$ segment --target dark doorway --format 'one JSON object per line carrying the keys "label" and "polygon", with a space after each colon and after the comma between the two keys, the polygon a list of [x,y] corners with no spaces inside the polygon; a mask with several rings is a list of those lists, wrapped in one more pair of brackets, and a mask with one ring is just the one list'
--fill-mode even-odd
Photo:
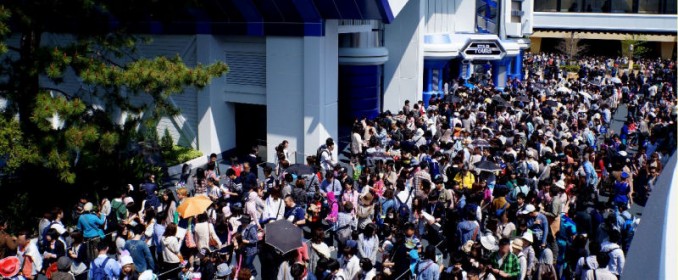
{"label": "dark doorway", "polygon": [[262,105],[258,105],[235,103],[236,148],[236,152],[239,158],[243,158],[243,156],[249,154],[251,147],[255,145],[266,147],[267,132],[266,134],[266,106]]}

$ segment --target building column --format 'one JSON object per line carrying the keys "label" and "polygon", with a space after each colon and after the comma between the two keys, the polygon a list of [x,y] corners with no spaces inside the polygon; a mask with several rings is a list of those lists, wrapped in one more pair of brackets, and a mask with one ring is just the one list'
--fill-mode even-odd
{"label": "building column", "polygon": [[672,59],[675,53],[676,42],[660,42],[660,47],[661,55],[662,59]]}
{"label": "building column", "polygon": [[[235,147],[235,109],[232,104],[227,104],[224,100],[224,89],[226,86],[226,76],[213,79],[209,85],[201,90],[197,96],[198,112],[199,121],[198,126],[198,148],[203,154],[220,153]],[[208,65],[221,60],[225,59],[223,50],[213,36],[208,34],[202,35],[196,35],[197,62],[204,65]]]}
{"label": "building column", "polygon": [[530,51],[533,53],[539,53],[541,49],[541,46],[542,38],[538,37],[530,37]]}
{"label": "building column", "polygon": [[339,71],[338,75],[339,83],[339,103],[339,148],[342,149],[349,141],[354,119],[366,118],[376,118],[380,113],[382,108],[383,86],[383,65],[388,59],[388,50],[381,45],[383,28],[380,22],[374,20],[369,23],[371,27],[370,31],[350,32],[339,34],[339,44],[338,55]]}
{"label": "building column", "polygon": [[421,97],[423,77],[423,35],[424,30],[423,25],[423,9],[424,1],[420,0],[410,0],[401,11],[392,23],[385,25],[384,45],[388,48],[390,56],[399,59],[392,59],[385,63],[384,68],[384,100],[383,109],[395,112],[401,110],[405,100],[409,100],[416,103]]}
{"label": "building column", "polygon": [[278,37],[270,36],[266,38],[266,92],[267,114],[267,158],[274,158],[275,146],[284,140],[289,141],[289,150],[292,163],[303,163],[308,155],[314,155],[317,149],[329,136],[337,140],[338,119],[337,84],[338,57],[337,20],[327,20],[325,24],[325,37]]}
{"label": "building column", "polygon": [[508,57],[503,58],[503,59],[492,62],[492,77],[494,85],[497,90],[503,91],[506,85],[508,74],[508,67],[512,58]]}
{"label": "building column", "polygon": [[443,87],[444,81],[444,67],[448,64],[448,60],[441,60],[425,59],[424,64],[424,73],[425,81],[422,99],[425,107],[428,107],[429,101],[434,94],[442,94],[444,89]]}
{"label": "building column", "polygon": [[513,78],[518,78],[521,82],[523,79],[524,72],[523,69],[523,56],[524,50],[521,49],[519,54],[514,58],[512,62],[513,66]]}

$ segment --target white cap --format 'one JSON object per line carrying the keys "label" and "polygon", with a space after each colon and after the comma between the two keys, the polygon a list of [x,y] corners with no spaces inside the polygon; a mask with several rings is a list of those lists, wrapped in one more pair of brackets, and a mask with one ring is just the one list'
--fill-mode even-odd
{"label": "white cap", "polygon": [[93,209],[93,204],[90,202],[88,202],[84,205],[83,210],[87,212],[94,210]]}
{"label": "white cap", "polygon": [[132,257],[128,255],[125,255],[120,257],[120,262],[121,266],[124,266],[130,264],[134,264]]}
{"label": "white cap", "polygon": [[565,188],[565,184],[564,180],[560,179],[562,180],[557,181],[555,184],[555,186],[559,188],[564,190]]}
{"label": "white cap", "polygon": [[134,199],[131,197],[126,197],[123,199],[123,203],[126,205],[130,205],[129,204],[134,202]]}
{"label": "white cap", "polygon": [[536,211],[536,210],[535,206],[531,204],[527,204],[524,209],[525,210],[520,211],[519,215],[524,215],[529,214]]}

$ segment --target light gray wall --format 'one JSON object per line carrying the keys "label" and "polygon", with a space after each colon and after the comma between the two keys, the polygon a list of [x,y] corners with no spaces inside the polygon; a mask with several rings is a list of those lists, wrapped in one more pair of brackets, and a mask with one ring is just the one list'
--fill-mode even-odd
{"label": "light gray wall", "polygon": [[409,100],[415,102],[422,99],[423,79],[423,44],[422,40],[423,36],[423,9],[426,0],[410,0],[405,6],[398,16],[392,23],[385,26],[384,45],[389,49],[389,59],[384,66],[384,99],[383,109],[396,112],[402,108],[405,100]]}
{"label": "light gray wall", "polygon": [[338,103],[337,98],[338,62],[337,21],[328,19],[324,37],[280,37],[270,36],[266,38],[266,80],[267,126],[267,153],[268,159],[274,159],[275,146],[284,140],[288,140],[290,156],[294,158],[291,162],[303,162],[306,156],[315,154],[316,149],[330,136],[337,140],[338,119]]}

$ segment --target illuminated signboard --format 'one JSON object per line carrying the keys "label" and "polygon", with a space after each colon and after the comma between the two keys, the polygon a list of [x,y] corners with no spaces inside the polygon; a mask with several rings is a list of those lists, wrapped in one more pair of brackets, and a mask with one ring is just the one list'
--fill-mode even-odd
{"label": "illuminated signboard", "polygon": [[472,60],[497,60],[502,59],[505,54],[504,50],[499,42],[495,40],[471,40],[469,44],[463,49],[462,54],[465,59]]}

